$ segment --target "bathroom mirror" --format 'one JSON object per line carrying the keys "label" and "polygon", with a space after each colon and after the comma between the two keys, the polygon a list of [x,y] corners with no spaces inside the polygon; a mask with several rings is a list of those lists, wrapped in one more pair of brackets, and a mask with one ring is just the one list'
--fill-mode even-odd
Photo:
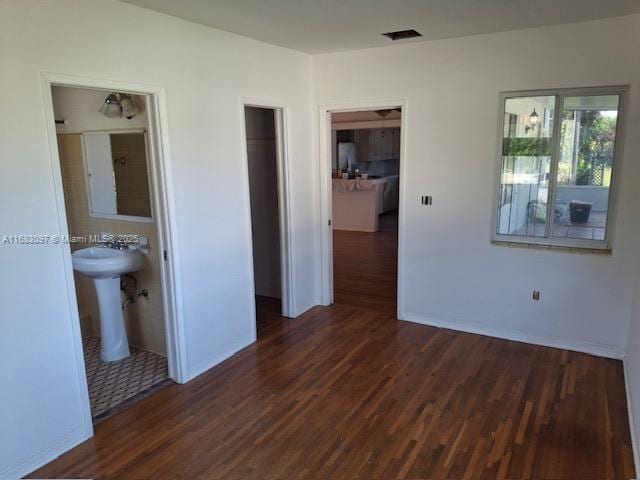
{"label": "bathroom mirror", "polygon": [[129,130],[125,131],[99,131],[83,133],[86,180],[90,217],[110,218],[134,221],[152,221],[148,166],[147,136],[145,130]]}

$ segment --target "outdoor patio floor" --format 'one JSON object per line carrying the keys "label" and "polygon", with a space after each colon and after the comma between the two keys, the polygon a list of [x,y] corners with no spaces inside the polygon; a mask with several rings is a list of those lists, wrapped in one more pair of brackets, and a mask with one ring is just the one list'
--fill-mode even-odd
{"label": "outdoor patio floor", "polygon": [[[554,223],[552,236],[556,238],[565,238],[595,240],[604,240],[606,227],[607,212],[603,211],[592,211],[589,217],[589,221],[585,223]],[[544,237],[545,233],[545,223],[538,221],[529,221],[526,225],[511,234],[515,236],[527,236]]]}

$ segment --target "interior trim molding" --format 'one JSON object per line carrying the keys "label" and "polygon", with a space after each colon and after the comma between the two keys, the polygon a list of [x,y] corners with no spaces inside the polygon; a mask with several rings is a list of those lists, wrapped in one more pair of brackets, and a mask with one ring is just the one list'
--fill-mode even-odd
{"label": "interior trim molding", "polygon": [[461,321],[442,320],[409,313],[399,316],[399,320],[407,321],[435,327],[448,329],[462,332],[482,335],[502,339],[555,348],[563,349],[590,354],[601,357],[616,359],[624,359],[624,349],[616,346],[579,339],[574,339],[555,336],[534,334],[517,330],[495,328],[480,324]]}
{"label": "interior trim molding", "polygon": [[[40,72],[43,110],[47,132],[52,183],[56,198],[56,210],[60,234],[68,234],[68,223],[57,143],[51,86],[90,88],[126,92],[146,95],[148,99],[149,164],[150,184],[159,245],[157,250],[167,252],[166,260],[160,262],[160,272],[165,325],[169,376],[178,383],[186,383],[187,361],[185,323],[183,308],[179,253],[173,184],[167,125],[166,93],[164,87],[151,85],[49,72]],[[70,251],[61,244],[60,248],[64,269],[71,324],[74,335],[74,343],[85,428],[92,435],[93,429],[87,387],[75,286]]]}
{"label": "interior trim molding", "polygon": [[626,357],[622,359],[623,365],[624,380],[626,396],[628,417],[634,463],[637,478],[640,471],[640,454],[637,441],[632,403],[631,391],[629,387],[629,378]]}
{"label": "interior trim molding", "polygon": [[83,425],[56,440],[51,444],[14,465],[0,471],[0,478],[22,478],[27,475],[50,462],[91,437],[92,435],[87,433]]}
{"label": "interior trim molding", "polygon": [[[283,317],[292,318],[297,300],[296,284],[294,280],[294,272],[297,264],[295,248],[295,230],[292,199],[292,188],[290,176],[291,164],[290,153],[289,116],[290,107],[287,102],[272,99],[241,96],[239,100],[241,124],[240,128],[242,144],[242,165],[244,181],[244,194],[248,220],[247,227],[248,235],[253,241],[250,189],[248,144],[258,142],[262,143],[266,139],[247,139],[245,111],[246,107],[254,107],[270,109],[274,111],[276,156],[277,174],[278,216],[279,229],[281,282],[280,288],[281,300],[281,313]],[[250,260],[251,291],[249,301],[253,306],[253,317],[256,317],[255,296],[255,274],[253,260],[254,255],[252,242],[249,250]],[[257,338],[257,332],[253,335]]]}
{"label": "interior trim molding", "polygon": [[399,170],[399,195],[397,289],[397,309],[398,317],[403,310],[404,300],[404,284],[405,218],[407,189],[406,182],[407,137],[408,125],[408,100],[404,98],[393,100],[386,99],[365,99],[353,102],[316,105],[317,119],[316,129],[317,133],[316,153],[318,172],[319,193],[317,197],[318,205],[318,244],[320,248],[320,270],[319,274],[321,305],[331,305],[334,300],[333,257],[333,241],[332,236],[333,228],[330,222],[332,218],[331,138],[332,126],[331,113],[367,111],[382,109],[401,108],[401,116],[400,123],[401,127]]}

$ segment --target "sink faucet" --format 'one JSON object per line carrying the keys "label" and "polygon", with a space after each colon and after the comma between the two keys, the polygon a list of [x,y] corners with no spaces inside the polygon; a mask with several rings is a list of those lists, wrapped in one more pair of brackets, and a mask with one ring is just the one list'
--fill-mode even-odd
{"label": "sink faucet", "polygon": [[118,250],[127,250],[128,248],[128,246],[126,242],[119,240],[118,240],[114,242],[111,242],[111,248]]}
{"label": "sink faucet", "polygon": [[106,240],[108,241],[101,242],[104,246],[106,248],[110,248],[118,250],[127,250],[128,246],[126,242],[119,240],[114,241],[112,240]]}

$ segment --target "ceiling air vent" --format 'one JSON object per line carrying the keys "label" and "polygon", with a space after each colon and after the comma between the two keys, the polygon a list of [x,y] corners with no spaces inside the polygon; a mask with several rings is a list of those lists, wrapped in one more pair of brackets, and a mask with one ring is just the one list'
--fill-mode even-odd
{"label": "ceiling air vent", "polygon": [[409,30],[405,30],[385,33],[381,34],[387,37],[394,41],[423,36],[415,30],[411,29]]}

